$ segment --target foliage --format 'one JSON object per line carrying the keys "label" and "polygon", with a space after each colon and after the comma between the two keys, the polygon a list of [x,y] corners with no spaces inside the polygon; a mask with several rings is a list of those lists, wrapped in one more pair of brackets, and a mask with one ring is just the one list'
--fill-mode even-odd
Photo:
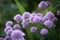
{"label": "foliage", "polygon": [[[58,18],[58,20],[55,25],[56,25],[56,27],[55,30],[56,30],[56,34],[54,34],[54,36],[52,36],[53,35],[53,33],[51,33],[52,31],[50,30],[51,31],[50,33],[51,35],[48,36],[52,36],[52,37],[49,38],[49,40],[52,40],[53,38],[54,40],[60,40],[60,25],[59,25],[60,23],[59,23],[60,22],[60,17],[56,15],[57,11],[60,10],[60,1],[59,0],[49,0],[51,2],[52,5],[46,9],[45,10],[43,9],[43,10],[38,9],[37,6],[39,2],[43,0],[38,0],[36,1],[36,0],[10,0],[8,1],[8,0],[6,0],[4,1],[4,0],[0,0],[1,3],[0,3],[0,37],[5,37],[4,28],[5,28],[5,25],[4,25],[5,24],[7,20],[12,20],[14,22],[13,17],[15,14],[20,13],[21,14],[24,13],[25,11],[34,12],[36,11],[36,12],[42,12],[44,15],[46,12],[51,11],[55,13],[55,16]],[[29,29],[27,29],[28,30],[28,35],[30,35],[31,36],[31,34],[29,33]],[[39,35],[37,35],[37,37],[34,38],[38,38]],[[38,24],[35,24],[38,25],[39,28],[39,25]],[[54,39],[56,37],[57,39]],[[55,31],[53,31],[54,33]],[[55,35],[57,35],[57,36],[55,36]],[[53,29],[52,29],[53,30]],[[36,34],[35,34],[36,35]],[[32,39],[32,38],[31,39]],[[38,40],[39,40],[39,39]]]}

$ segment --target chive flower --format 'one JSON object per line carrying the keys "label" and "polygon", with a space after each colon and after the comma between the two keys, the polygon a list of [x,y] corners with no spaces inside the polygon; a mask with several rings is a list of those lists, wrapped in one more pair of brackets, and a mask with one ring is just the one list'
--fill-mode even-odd
{"label": "chive flower", "polygon": [[48,5],[46,6],[48,7],[52,4],[48,1],[46,1]]}
{"label": "chive flower", "polygon": [[18,14],[14,16],[14,20],[17,21],[22,21],[22,16],[19,14]]}
{"label": "chive flower", "polygon": [[30,17],[30,13],[28,12],[24,12],[23,17],[23,19],[28,19]]}
{"label": "chive flower", "polygon": [[57,15],[60,16],[60,11],[57,11]]}
{"label": "chive flower", "polygon": [[42,21],[42,17],[39,17],[37,16],[33,19],[33,23],[38,23]]}
{"label": "chive flower", "polygon": [[12,30],[8,30],[6,33],[7,36],[11,36],[11,33],[14,31]]}
{"label": "chive flower", "polygon": [[40,17],[41,15],[41,17],[44,16],[40,13],[36,13],[38,14],[36,15]]}
{"label": "chive flower", "polygon": [[29,19],[31,23],[33,23],[33,19],[36,17],[36,13],[33,13],[31,14]]}
{"label": "chive flower", "polygon": [[5,27],[4,31],[5,33],[9,30],[12,30],[12,27],[11,26],[6,26],[8,27]]}
{"label": "chive flower", "polygon": [[15,24],[13,27],[14,30],[19,29],[21,28],[19,24]]}
{"label": "chive flower", "polygon": [[49,19],[51,19],[56,16],[51,12],[47,12],[46,15],[48,18]]}
{"label": "chive flower", "polygon": [[48,20],[44,22],[44,25],[49,28],[51,28],[53,25],[54,23],[50,20]]}
{"label": "chive flower", "polygon": [[42,29],[41,29],[40,33],[41,35],[45,35],[48,34],[48,30],[44,28]]}
{"label": "chive flower", "polygon": [[56,22],[58,19],[55,17],[54,16],[51,20],[54,22]]}
{"label": "chive flower", "polygon": [[41,1],[38,6],[40,8],[46,8],[48,6],[47,2],[43,1]]}
{"label": "chive flower", "polygon": [[28,25],[28,21],[27,23],[24,19],[21,24],[23,29],[26,29]]}
{"label": "chive flower", "polygon": [[17,30],[15,30],[11,33],[11,37],[15,40],[17,39],[20,40],[23,38],[24,40],[25,33],[21,32],[23,31]]}
{"label": "chive flower", "polygon": [[37,31],[37,27],[31,27],[30,30],[30,32],[36,32]]}
{"label": "chive flower", "polygon": [[48,20],[48,17],[47,16],[43,16],[42,19],[43,23],[44,22]]}
{"label": "chive flower", "polygon": [[12,26],[13,24],[13,22],[11,21],[7,21],[5,25],[8,26]]}

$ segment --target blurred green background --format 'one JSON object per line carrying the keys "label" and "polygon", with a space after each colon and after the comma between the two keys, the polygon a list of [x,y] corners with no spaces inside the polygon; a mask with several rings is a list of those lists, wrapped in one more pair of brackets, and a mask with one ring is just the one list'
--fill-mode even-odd
{"label": "blurred green background", "polygon": [[[15,14],[16,16],[17,13],[21,13],[20,12],[16,4],[15,0],[0,0],[0,37],[4,37],[5,35],[4,30],[6,21],[10,20],[14,22],[13,18]],[[26,11],[33,12],[34,11],[39,12],[39,10],[37,10],[37,7],[40,2],[41,1],[50,1],[52,5],[52,7],[45,10],[51,11],[54,12],[56,16],[58,19],[58,21],[56,23],[56,30],[57,34],[56,34],[58,38],[58,40],[60,40],[60,17],[56,15],[57,11],[60,10],[60,0],[22,0],[18,0],[25,10]],[[42,12],[44,12],[43,10]],[[50,10],[48,10],[48,9],[49,9]],[[23,11],[23,10],[22,9],[22,11]]]}

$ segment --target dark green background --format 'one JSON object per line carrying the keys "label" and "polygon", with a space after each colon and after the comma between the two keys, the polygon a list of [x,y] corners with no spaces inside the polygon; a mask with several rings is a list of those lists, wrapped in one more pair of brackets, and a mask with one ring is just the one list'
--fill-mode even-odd
{"label": "dark green background", "polygon": [[[15,14],[16,15],[18,12],[19,14],[18,6],[17,8],[16,4],[14,0],[0,0],[0,37],[4,37],[5,35],[4,30],[6,21],[10,20],[14,22],[13,18]],[[60,11],[60,0],[44,0],[45,1],[50,1],[53,6],[52,6],[50,11],[54,12],[56,16],[58,19],[59,20],[55,23],[56,27],[56,29],[55,27],[57,33],[56,36],[57,34],[57,39],[60,40],[60,16],[57,16],[56,14],[59,9]],[[36,11],[38,4],[41,2],[39,1],[43,1],[41,0],[18,0],[22,5],[25,9],[25,10],[30,12],[37,11],[37,9]],[[58,6],[57,7],[57,5],[58,5]],[[43,10],[43,12],[44,12],[44,11]]]}

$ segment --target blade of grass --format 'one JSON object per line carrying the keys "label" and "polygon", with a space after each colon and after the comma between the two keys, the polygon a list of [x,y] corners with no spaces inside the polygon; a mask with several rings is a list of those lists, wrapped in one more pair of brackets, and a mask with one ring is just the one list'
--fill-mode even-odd
{"label": "blade of grass", "polygon": [[24,8],[18,0],[15,0],[15,2],[18,8],[21,15],[25,12],[25,9]]}

